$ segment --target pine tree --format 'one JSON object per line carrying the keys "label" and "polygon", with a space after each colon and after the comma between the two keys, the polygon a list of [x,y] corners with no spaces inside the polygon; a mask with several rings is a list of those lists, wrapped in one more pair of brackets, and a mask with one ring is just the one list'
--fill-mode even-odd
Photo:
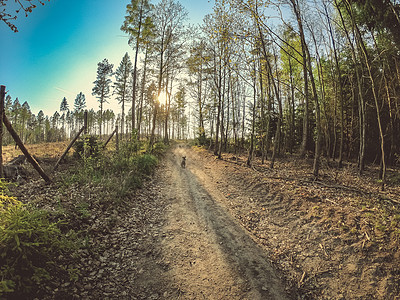
{"label": "pine tree", "polygon": [[75,116],[77,124],[80,125],[83,118],[83,111],[85,107],[86,109],[86,101],[85,96],[81,91],[77,96],[74,103],[75,112]]}
{"label": "pine tree", "polygon": [[121,133],[123,136],[124,132],[125,104],[128,100],[129,90],[129,80],[132,69],[132,64],[129,56],[127,52],[123,58],[118,68],[115,73],[116,79],[114,86],[114,92],[117,96],[118,103],[121,104]]}
{"label": "pine tree", "polygon": [[65,131],[65,124],[66,116],[65,114],[69,112],[69,105],[66,98],[64,97],[60,105],[60,111],[62,114],[61,118],[62,120],[62,129],[64,133]]}
{"label": "pine tree", "polygon": [[74,103],[74,107],[76,111],[81,112],[86,106],[86,101],[85,96],[81,91],[77,96]]}
{"label": "pine tree", "polygon": [[25,143],[24,137],[26,140],[26,136],[25,134],[27,126],[27,122],[31,113],[29,104],[28,104],[26,100],[22,105],[21,110],[21,114],[20,112],[21,118],[21,138]]}
{"label": "pine tree", "polygon": [[19,101],[18,96],[13,103],[12,107],[11,107],[13,122],[14,126],[16,126],[18,121],[18,117],[21,109],[21,105]]}
{"label": "pine tree", "polygon": [[134,48],[135,52],[132,79],[132,130],[135,126],[136,95],[137,79],[137,63],[140,44],[144,43],[143,36],[147,36],[146,32],[153,26],[152,24],[150,15],[152,7],[147,0],[131,0],[131,3],[127,5],[127,15],[125,16],[125,20],[122,26],[121,25],[121,30],[129,34],[129,44]]}
{"label": "pine tree", "polygon": [[36,138],[36,142],[43,142],[44,140],[44,129],[43,127],[45,119],[45,116],[42,110],[40,110],[37,116]]}
{"label": "pine tree", "polygon": [[103,116],[103,105],[107,100],[110,96],[110,86],[112,81],[109,77],[113,74],[113,64],[110,64],[107,59],[103,59],[103,61],[98,63],[97,74],[96,82],[95,80],[94,83],[95,85],[92,90],[92,95],[97,96],[100,107],[99,131],[101,137],[102,132]]}
{"label": "pine tree", "polygon": [[69,109],[69,105],[66,98],[64,97],[60,105],[60,112],[64,112],[63,113],[68,111]]}
{"label": "pine tree", "polygon": [[10,95],[7,95],[5,101],[5,112],[6,114],[10,113],[12,106],[12,99]]}

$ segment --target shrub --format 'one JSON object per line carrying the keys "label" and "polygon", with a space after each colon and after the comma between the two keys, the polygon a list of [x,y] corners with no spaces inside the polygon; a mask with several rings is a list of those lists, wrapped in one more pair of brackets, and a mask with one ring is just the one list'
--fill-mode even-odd
{"label": "shrub", "polygon": [[141,148],[141,142],[136,140],[137,139],[132,139],[132,140],[124,142],[123,142],[120,144],[119,155],[126,157],[129,157],[138,153]]}
{"label": "shrub", "polygon": [[148,175],[152,175],[156,166],[158,162],[157,158],[153,155],[149,154],[144,154],[136,157],[135,160],[136,168],[139,174]]}
{"label": "shrub", "polygon": [[100,144],[97,136],[89,135],[84,135],[80,140],[76,141],[73,147],[75,151],[75,155],[81,158],[95,157],[99,157],[98,156],[100,152]]}
{"label": "shrub", "polygon": [[[83,161],[67,174],[63,177],[63,183],[68,186],[73,183],[84,184],[88,183],[101,185],[102,189],[106,190],[108,195],[107,201],[112,200],[109,204],[113,202],[119,203],[123,202],[124,198],[134,190],[141,187],[144,178],[153,174],[158,162],[157,156],[150,154],[141,154],[143,149],[142,144],[135,139],[121,143],[120,152],[112,154],[101,152],[98,157],[83,157]],[[165,152],[166,146],[162,143],[157,143],[155,148],[160,155]]]}
{"label": "shrub", "polygon": [[153,148],[151,152],[152,154],[159,157],[163,155],[164,155],[167,149],[167,145],[166,145],[162,142],[158,142],[153,145]]}
{"label": "shrub", "polygon": [[7,294],[12,293],[12,298],[21,298],[44,281],[50,279],[52,275],[58,268],[54,262],[54,258],[73,250],[75,248],[76,234],[72,231],[63,234],[60,227],[64,224],[61,220],[56,222],[52,221],[48,212],[27,206],[7,194],[8,192],[4,185],[0,185],[1,190],[0,208],[0,296]]}

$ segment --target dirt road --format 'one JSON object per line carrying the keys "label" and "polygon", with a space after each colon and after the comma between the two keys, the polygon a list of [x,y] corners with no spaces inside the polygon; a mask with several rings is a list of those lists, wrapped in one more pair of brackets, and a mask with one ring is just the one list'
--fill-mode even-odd
{"label": "dirt road", "polygon": [[[115,203],[115,195],[107,190],[107,186],[89,185],[46,185],[42,182],[33,181],[17,187],[16,194],[23,202],[37,205],[44,209],[70,215],[70,224],[86,233],[85,246],[72,257],[58,257],[59,263],[66,270],[75,265],[79,278],[78,282],[63,272],[37,291],[38,299],[305,299],[394,299],[399,299],[400,291],[399,211],[398,202],[400,191],[398,185],[388,185],[384,194],[375,189],[378,170],[369,166],[369,175],[359,176],[356,168],[349,165],[342,170],[326,167],[321,173],[321,181],[313,181],[310,171],[313,161],[289,157],[278,160],[274,170],[257,160],[250,169],[246,164],[247,157],[225,152],[222,160],[216,159],[212,153],[200,148],[187,148],[179,145],[167,153],[153,177],[144,183],[142,188],[132,191],[121,202]],[[187,155],[187,169],[180,168],[180,158]]]}
{"label": "dirt road", "polygon": [[[220,200],[223,196],[214,186],[200,162],[196,162],[192,150],[182,147],[176,147],[168,156],[165,162],[165,169],[162,175],[161,194],[169,203],[159,245],[160,255],[167,266],[167,271],[163,275],[169,287],[169,291],[164,293],[165,298],[200,299],[290,299],[283,283],[277,272],[269,262],[264,252],[253,240],[249,234],[229,213]],[[181,156],[187,156],[187,167],[184,169],[180,167]]]}

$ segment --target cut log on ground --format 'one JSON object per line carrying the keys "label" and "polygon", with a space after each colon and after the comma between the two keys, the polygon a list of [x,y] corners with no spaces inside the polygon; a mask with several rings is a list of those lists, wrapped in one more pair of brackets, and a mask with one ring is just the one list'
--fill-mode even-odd
{"label": "cut log on ground", "polygon": [[35,159],[35,158],[31,156],[16,132],[13,128],[11,124],[5,114],[4,112],[3,115],[3,122],[9,132],[13,138],[16,143],[19,147],[27,159],[32,165],[35,169],[46,182],[51,182],[50,178],[49,178]]}

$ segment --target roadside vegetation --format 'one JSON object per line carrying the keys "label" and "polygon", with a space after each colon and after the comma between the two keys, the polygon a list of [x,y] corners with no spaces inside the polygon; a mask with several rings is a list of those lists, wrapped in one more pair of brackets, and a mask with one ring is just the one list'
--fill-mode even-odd
{"label": "roadside vegetation", "polygon": [[46,185],[34,181],[20,186],[1,181],[0,216],[0,299],[27,299],[45,295],[51,291],[62,297],[68,294],[57,294],[60,287],[66,288],[79,280],[83,272],[80,263],[82,253],[93,252],[91,242],[96,234],[111,226],[115,223],[118,210],[123,208],[125,202],[131,201],[135,190],[141,187],[144,181],[152,175],[160,157],[167,148],[161,143],[155,143],[154,148],[154,155],[146,152],[147,145],[135,139],[120,142],[118,153],[115,149],[104,150],[101,142],[95,136],[85,136],[75,144],[75,152],[67,161],[68,166],[54,176],[52,184]]}

